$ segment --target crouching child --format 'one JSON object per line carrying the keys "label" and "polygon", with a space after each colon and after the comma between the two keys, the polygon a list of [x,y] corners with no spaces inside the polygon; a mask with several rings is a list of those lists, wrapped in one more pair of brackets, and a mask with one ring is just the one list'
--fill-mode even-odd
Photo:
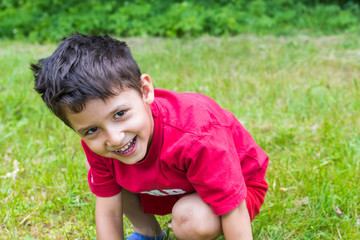
{"label": "crouching child", "polygon": [[98,239],[123,239],[123,213],[133,225],[134,231],[128,239],[163,239],[165,235],[154,215],[172,214],[172,229],[177,238],[186,240],[195,239],[214,239],[223,234],[226,239],[252,239],[251,222],[259,212],[268,188],[265,177],[269,157],[255,142],[253,138],[232,113],[220,107],[215,101],[203,95],[194,93],[178,93],[162,89],[154,89],[150,76],[141,72],[126,43],[106,36],[90,36],[76,34],[64,39],[52,55],[32,65],[35,81],[35,89],[52,112],[80,136],[82,146],[85,152],[89,187],[96,196],[95,218]]}

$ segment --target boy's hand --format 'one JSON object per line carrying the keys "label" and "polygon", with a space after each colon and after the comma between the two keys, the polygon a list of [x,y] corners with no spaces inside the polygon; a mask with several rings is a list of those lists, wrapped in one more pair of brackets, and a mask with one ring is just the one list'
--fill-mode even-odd
{"label": "boy's hand", "polygon": [[246,204],[245,199],[240,205],[231,211],[221,216],[222,227],[223,233],[225,237],[226,240],[238,240],[242,239],[245,240],[249,240],[253,239],[252,237],[251,224],[250,219],[247,208],[246,209]]}
{"label": "boy's hand", "polygon": [[124,240],[123,227],[123,219],[122,202],[121,193],[120,193],[112,197],[104,198],[100,197],[96,197],[96,201],[95,216],[96,220],[97,240],[110,240],[114,239],[119,240],[119,239]]}

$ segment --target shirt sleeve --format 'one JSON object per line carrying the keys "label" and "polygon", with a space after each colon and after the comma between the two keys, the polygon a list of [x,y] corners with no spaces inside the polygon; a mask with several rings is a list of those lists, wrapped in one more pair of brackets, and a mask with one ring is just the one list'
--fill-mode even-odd
{"label": "shirt sleeve", "polygon": [[83,148],[90,166],[88,174],[88,181],[91,192],[100,197],[110,197],[120,193],[122,187],[116,183],[114,169],[109,166],[112,165],[112,160],[107,158],[102,157],[94,153],[86,144],[82,139],[82,146]]}
{"label": "shirt sleeve", "polygon": [[196,191],[204,201],[210,205],[216,215],[222,215],[232,210],[240,204],[245,199],[247,191],[241,167],[241,159],[247,154],[238,151],[231,132],[231,128],[215,125],[192,142],[192,147],[185,162],[187,170],[187,178],[194,187]]}

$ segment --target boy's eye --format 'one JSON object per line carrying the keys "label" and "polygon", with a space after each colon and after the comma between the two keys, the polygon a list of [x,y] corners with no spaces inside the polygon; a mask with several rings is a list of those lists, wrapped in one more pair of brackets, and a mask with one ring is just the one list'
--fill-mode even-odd
{"label": "boy's eye", "polygon": [[95,133],[98,129],[98,127],[92,127],[94,128],[90,128],[86,133],[86,135]]}
{"label": "boy's eye", "polygon": [[123,116],[126,112],[125,110],[122,110],[118,112],[114,115],[115,120],[116,119],[117,119]]}

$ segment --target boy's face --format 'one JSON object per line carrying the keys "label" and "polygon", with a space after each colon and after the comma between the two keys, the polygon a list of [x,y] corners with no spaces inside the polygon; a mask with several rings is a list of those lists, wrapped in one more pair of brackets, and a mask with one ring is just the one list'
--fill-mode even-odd
{"label": "boy's face", "polygon": [[141,77],[143,85],[143,95],[142,96],[134,89],[126,89],[118,91],[118,95],[110,97],[104,101],[101,99],[96,99],[86,102],[84,110],[79,113],[72,113],[66,109],[66,115],[72,127],[86,143],[92,151],[101,156],[116,159],[126,164],[134,164],[140,161],[145,157],[150,146],[153,134],[154,125],[151,110],[149,105],[154,101],[154,90],[149,76],[144,74]]}

